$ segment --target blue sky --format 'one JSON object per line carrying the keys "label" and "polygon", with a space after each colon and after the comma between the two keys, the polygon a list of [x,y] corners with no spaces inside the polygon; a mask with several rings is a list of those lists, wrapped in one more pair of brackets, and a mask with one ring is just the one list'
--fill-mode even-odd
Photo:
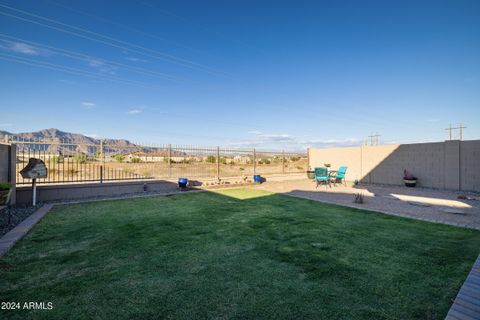
{"label": "blue sky", "polygon": [[99,137],[124,138],[139,142],[236,146],[295,149],[307,146],[348,145],[360,144],[373,132],[380,132],[382,142],[443,141],[449,136],[444,129],[450,124],[465,123],[464,139],[480,139],[480,1],[160,1],[146,0],[124,1],[74,1],[54,0],[18,1],[0,0],[0,130],[15,132],[31,131],[52,127]]}

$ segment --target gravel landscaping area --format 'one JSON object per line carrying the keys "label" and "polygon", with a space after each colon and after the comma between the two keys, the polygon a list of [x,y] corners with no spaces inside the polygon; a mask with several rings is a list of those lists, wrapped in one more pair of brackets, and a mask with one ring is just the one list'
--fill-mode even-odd
{"label": "gravel landscaping area", "polygon": [[[480,199],[479,194],[466,192],[440,190],[421,188],[409,188],[401,186],[368,185],[348,186],[339,185],[330,187],[326,186],[320,186],[316,189],[316,182],[303,178],[303,180],[276,182],[269,182],[256,186],[255,188],[323,202],[349,206],[382,212],[395,215],[471,228],[480,229]],[[364,195],[364,204],[353,203],[354,198],[357,193]],[[465,197],[468,199],[458,199]]]}
{"label": "gravel landscaping area", "polygon": [[34,207],[28,206],[6,207],[0,210],[0,237],[2,236],[12,229],[32,214],[39,208],[44,205],[41,202]]}

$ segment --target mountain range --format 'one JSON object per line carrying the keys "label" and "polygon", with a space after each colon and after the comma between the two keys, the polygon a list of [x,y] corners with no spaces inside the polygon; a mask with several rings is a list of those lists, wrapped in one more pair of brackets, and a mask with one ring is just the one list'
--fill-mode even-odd
{"label": "mountain range", "polygon": [[0,142],[6,141],[6,135],[10,141],[39,142],[46,142],[39,144],[29,144],[28,147],[31,150],[44,151],[54,153],[60,152],[61,153],[77,153],[94,154],[97,148],[103,140],[103,145],[107,147],[109,153],[118,153],[128,151],[132,152],[136,151],[151,152],[155,149],[147,147],[141,147],[125,139],[98,139],[81,134],[62,131],[55,128],[51,128],[32,132],[12,133],[0,130]]}

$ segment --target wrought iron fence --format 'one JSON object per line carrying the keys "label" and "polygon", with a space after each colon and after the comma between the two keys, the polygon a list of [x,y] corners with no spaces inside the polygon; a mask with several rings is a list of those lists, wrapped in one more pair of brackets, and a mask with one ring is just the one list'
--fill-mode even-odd
{"label": "wrought iron fence", "polygon": [[15,137],[10,137],[8,142],[17,145],[17,184],[29,184],[31,180],[24,180],[18,172],[27,164],[29,158],[38,158],[44,161],[48,169],[48,178],[38,180],[38,184],[96,182],[146,179],[165,179],[182,177],[195,178],[213,178],[217,177],[230,178],[245,176],[250,177],[257,173],[263,175],[300,173],[307,170],[308,162],[306,153],[298,153],[279,151],[267,151],[214,147],[205,147],[170,145],[147,145],[130,143],[125,141],[121,143],[110,140],[101,141],[97,143],[82,143],[65,140],[26,139]]}

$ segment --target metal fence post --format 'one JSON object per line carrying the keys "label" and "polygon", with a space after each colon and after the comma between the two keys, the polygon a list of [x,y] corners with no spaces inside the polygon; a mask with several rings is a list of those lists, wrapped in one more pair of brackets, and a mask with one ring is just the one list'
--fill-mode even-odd
{"label": "metal fence post", "polygon": [[257,149],[253,148],[253,172],[255,176],[256,174],[256,150]]}
{"label": "metal fence post", "polygon": [[169,165],[168,171],[169,169],[168,173],[168,177],[171,178],[172,174],[172,164],[171,160],[172,154],[172,147],[170,143],[168,146],[168,167]]}
{"label": "metal fence post", "polygon": [[220,148],[221,147],[217,146],[217,177],[220,178]]}
{"label": "metal fence post", "polygon": [[282,152],[282,174],[285,174],[285,153],[283,149]]}
{"label": "metal fence post", "polygon": [[105,160],[104,150],[103,143],[104,143],[103,140],[104,139],[100,140],[100,158],[101,162],[100,169],[100,183],[103,183],[103,176]]}

